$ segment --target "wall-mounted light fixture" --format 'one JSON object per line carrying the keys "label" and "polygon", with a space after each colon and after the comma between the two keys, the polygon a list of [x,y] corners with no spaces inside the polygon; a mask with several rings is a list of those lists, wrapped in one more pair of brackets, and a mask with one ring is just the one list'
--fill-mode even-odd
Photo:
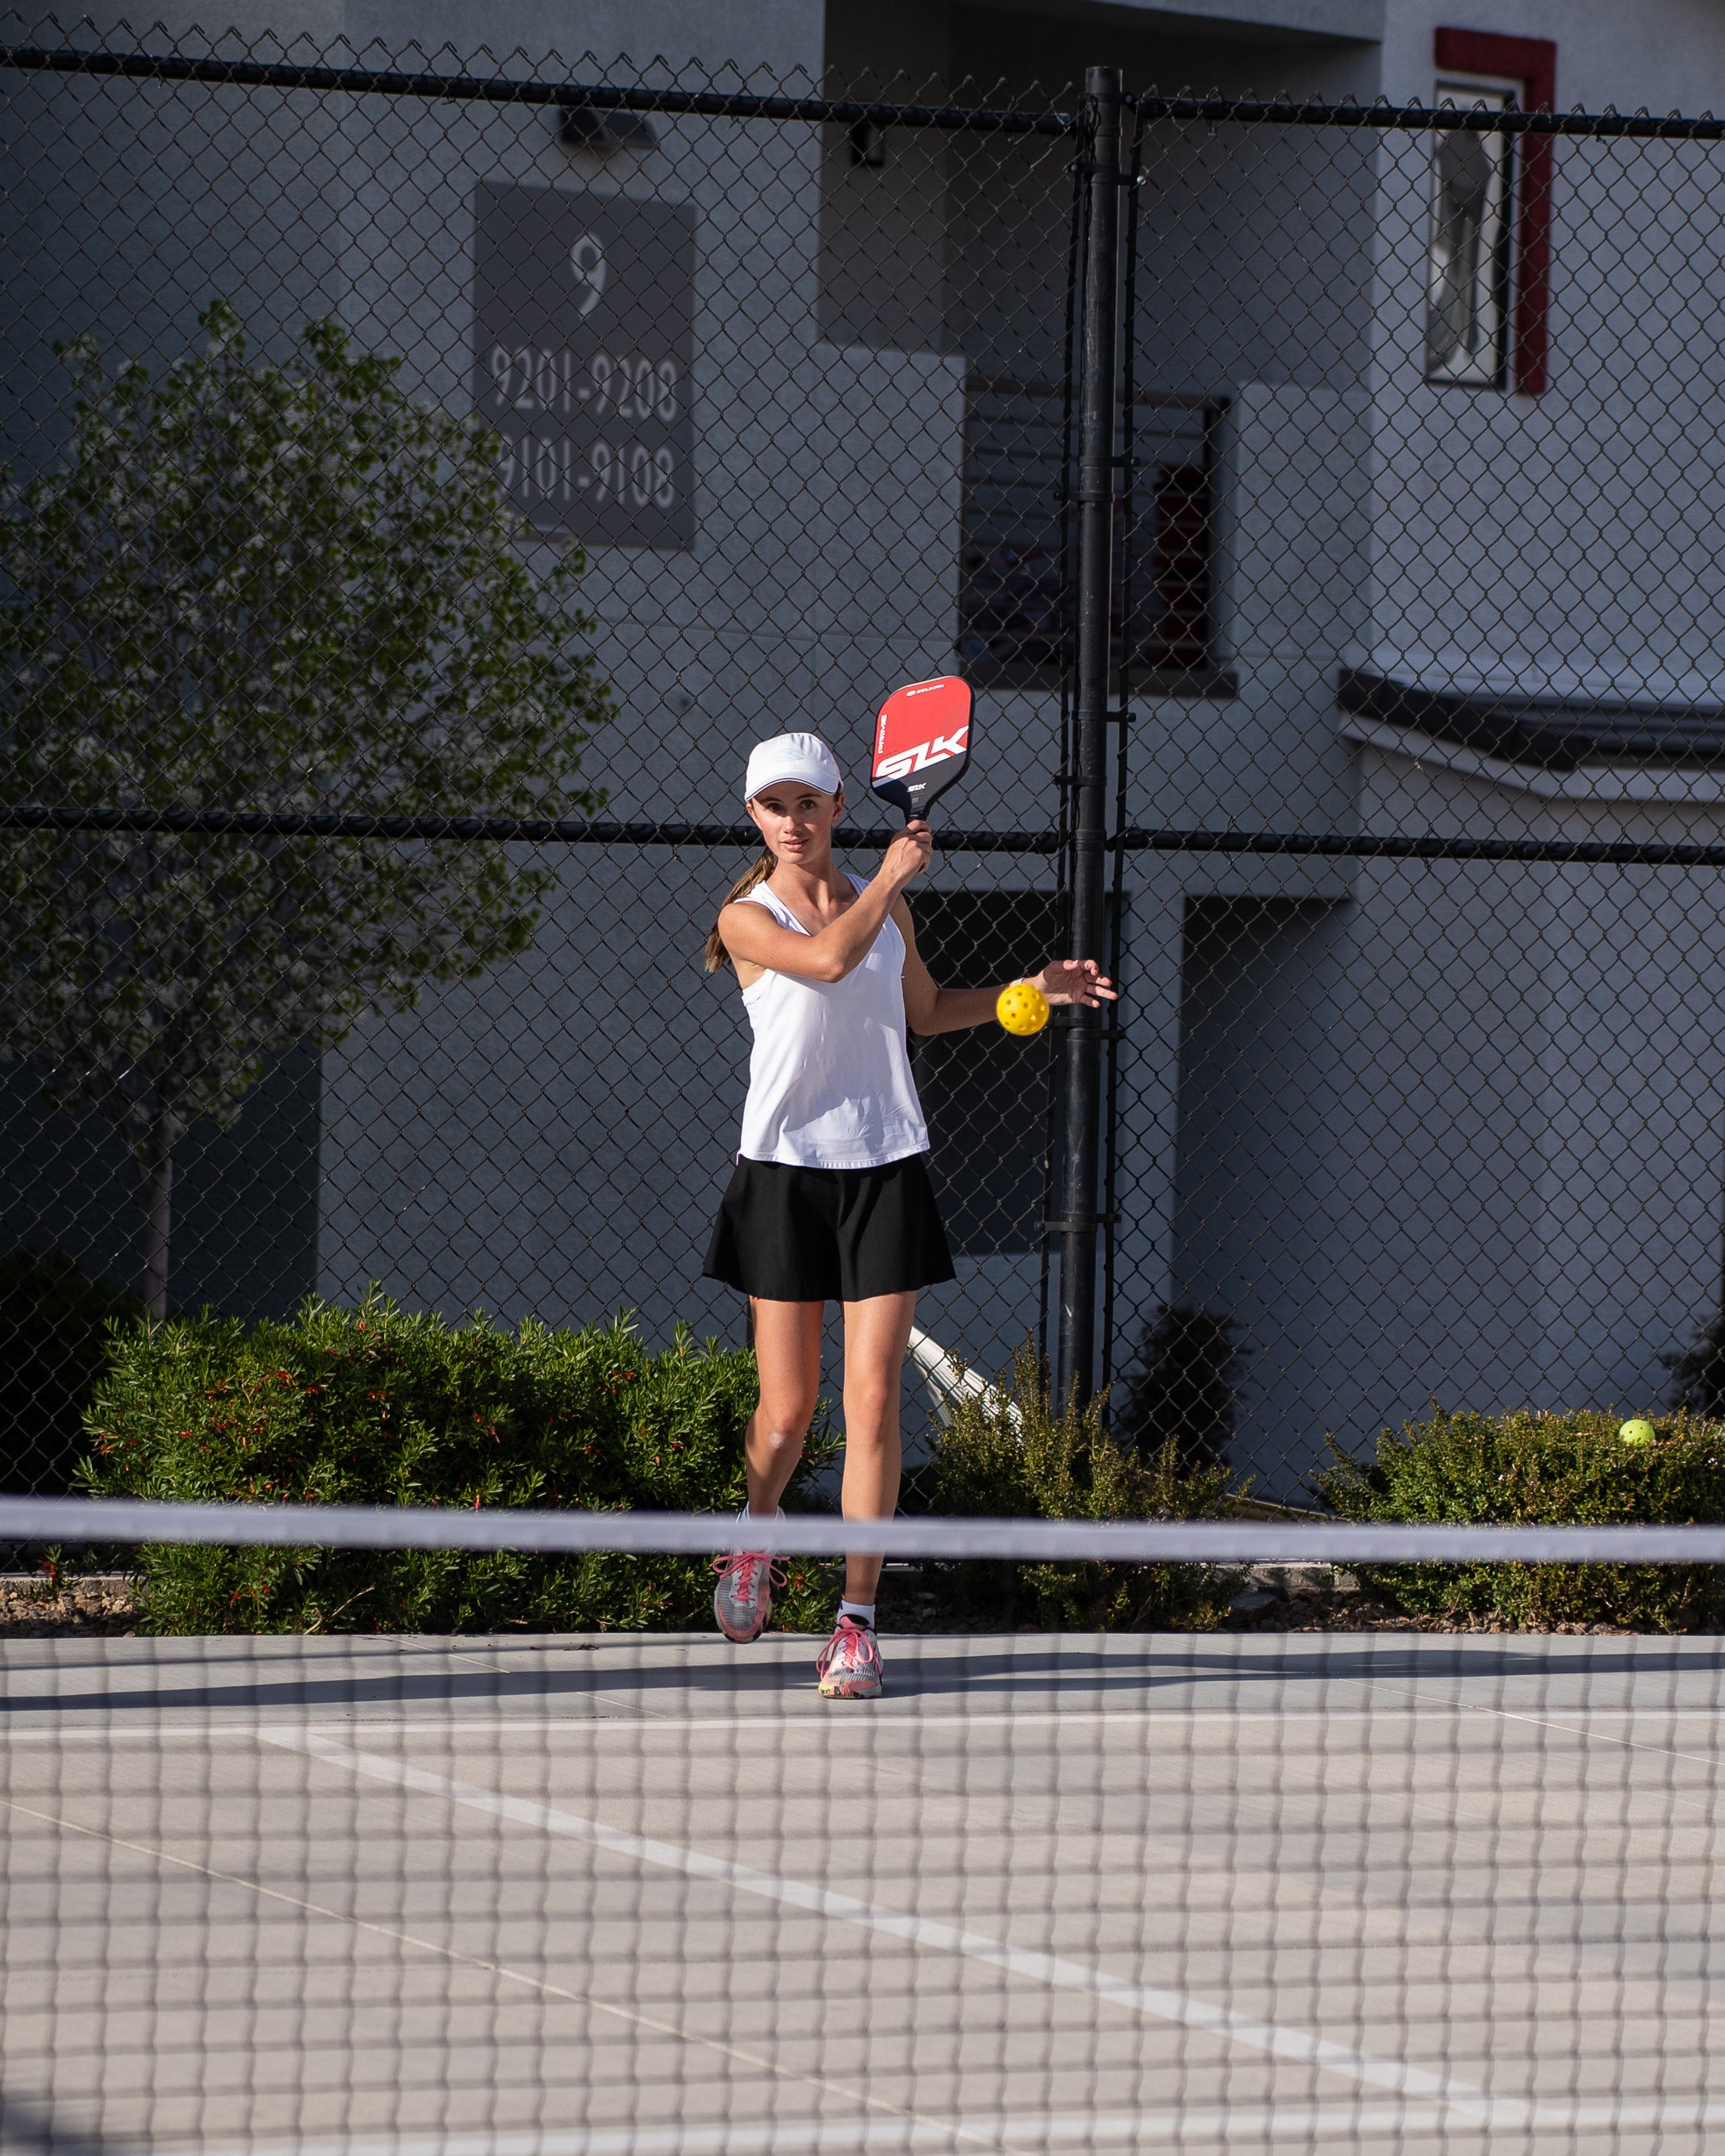
{"label": "wall-mounted light fixture", "polygon": [[849,134],[849,154],[851,166],[873,168],[883,167],[886,162],[884,131],[879,126],[868,120],[858,120],[852,124]]}
{"label": "wall-mounted light fixture", "polygon": [[658,138],[651,120],[646,114],[618,110],[600,110],[584,105],[560,107],[559,140],[566,146],[606,153],[619,148],[643,151],[657,147]]}

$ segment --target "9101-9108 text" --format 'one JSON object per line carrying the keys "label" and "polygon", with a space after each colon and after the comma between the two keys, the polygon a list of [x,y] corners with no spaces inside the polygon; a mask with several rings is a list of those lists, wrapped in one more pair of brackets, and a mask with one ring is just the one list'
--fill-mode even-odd
{"label": "9101-9108 text", "polygon": [[676,454],[668,445],[654,448],[638,443],[595,441],[583,447],[566,439],[528,437],[507,446],[498,461],[498,476],[504,488],[518,500],[568,505],[578,500],[669,510],[677,505]]}

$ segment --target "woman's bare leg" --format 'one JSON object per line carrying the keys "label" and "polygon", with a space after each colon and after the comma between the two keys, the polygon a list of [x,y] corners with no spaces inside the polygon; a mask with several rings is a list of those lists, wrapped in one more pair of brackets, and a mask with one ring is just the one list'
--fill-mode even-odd
{"label": "woman's bare leg", "polygon": [[818,1398],[824,1306],[817,1302],[790,1302],[750,1298],[760,1394],[745,1435],[749,1513],[759,1517],[773,1517],[800,1457]]}
{"label": "woman's bare leg", "polygon": [[[846,1519],[890,1519],[897,1508],[901,1471],[900,1392],[902,1367],[914,1319],[916,1296],[914,1291],[844,1303],[845,1350],[845,1451],[842,1502]],[[852,1554],[847,1558],[845,1599],[873,1604],[883,1560],[879,1555]]]}

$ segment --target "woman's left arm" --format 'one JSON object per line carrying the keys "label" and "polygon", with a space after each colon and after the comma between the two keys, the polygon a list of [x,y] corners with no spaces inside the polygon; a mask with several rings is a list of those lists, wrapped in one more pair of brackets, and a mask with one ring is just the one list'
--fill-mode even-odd
{"label": "woman's left arm", "polygon": [[[918,951],[909,907],[901,898],[893,906],[893,916],[904,938],[904,995],[907,1024],[912,1032],[926,1036],[967,1029],[993,1020],[1002,984],[983,989],[945,989],[935,983]],[[1039,988],[1051,1005],[1079,1004],[1092,1007],[1117,999],[1117,993],[1094,960],[1051,961],[1037,973],[1024,977]]]}

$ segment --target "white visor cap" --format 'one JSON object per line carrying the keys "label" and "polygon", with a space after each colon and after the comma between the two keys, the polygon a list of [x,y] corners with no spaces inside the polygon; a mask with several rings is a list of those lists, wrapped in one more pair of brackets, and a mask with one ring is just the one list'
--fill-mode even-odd
{"label": "white visor cap", "polygon": [[836,795],[842,789],[842,778],[835,755],[816,736],[804,732],[788,732],[757,744],[751,752],[745,776],[744,800],[750,800],[769,786],[789,781],[799,782]]}

